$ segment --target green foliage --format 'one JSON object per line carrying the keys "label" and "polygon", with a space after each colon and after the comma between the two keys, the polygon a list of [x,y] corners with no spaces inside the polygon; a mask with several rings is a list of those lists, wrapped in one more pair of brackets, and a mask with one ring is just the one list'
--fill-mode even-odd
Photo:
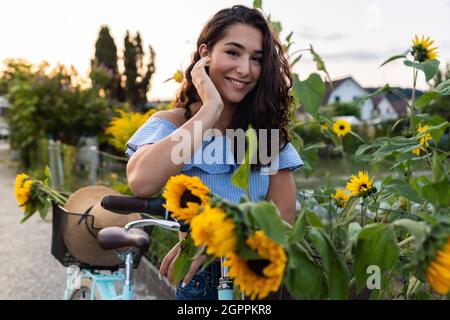
{"label": "green foliage", "polygon": [[385,273],[391,270],[395,263],[399,255],[399,250],[394,231],[392,226],[381,224],[371,224],[364,227],[358,234],[358,238],[355,251],[355,263],[354,270],[356,278],[357,290],[359,292],[365,287],[368,275],[367,272],[367,267],[373,265],[379,267],[382,273]]}
{"label": "green foliage", "polygon": [[49,136],[68,145],[76,145],[81,136],[97,135],[102,133],[112,113],[112,108],[105,99],[99,96],[98,91],[92,88],[83,89],[81,84],[77,84],[78,78],[76,71],[70,71],[62,66],[58,66],[50,72],[45,65],[39,66],[39,70],[33,71],[26,63],[13,61],[7,64],[8,74],[3,74],[8,84],[8,99],[11,105],[7,120],[11,129],[11,147],[20,151],[20,158],[23,165],[28,168],[36,165],[35,161],[38,157],[38,139],[45,139]]}
{"label": "green foliage", "polygon": [[108,98],[118,100],[120,97],[120,76],[118,70],[117,61],[118,63],[117,48],[115,43],[110,33],[109,27],[106,25],[102,25],[99,32],[98,38],[95,44],[95,57],[91,62],[91,70],[90,77],[94,86],[99,89],[104,90],[105,94]]}
{"label": "green foliage", "polygon": [[126,79],[125,84],[125,91],[126,101],[132,104],[136,111],[143,111],[147,100],[146,95],[150,87],[150,81],[155,71],[155,52],[151,46],[149,46],[149,53],[148,62],[144,64],[144,52],[142,44],[142,40],[139,31],[134,37],[127,31],[124,41],[124,64],[125,68],[124,75]]}
{"label": "green foliage", "polygon": [[298,76],[295,77],[293,89],[297,98],[298,98],[300,102],[307,112],[314,116],[318,114],[319,108],[321,102],[325,94],[325,88],[324,84],[322,80],[318,74],[312,73],[306,80],[302,81],[299,80]]}
{"label": "green foliage", "polygon": [[239,167],[232,175],[231,182],[236,186],[242,189],[246,192],[248,198],[251,199],[251,195],[250,195],[248,187],[250,175],[251,167],[251,160],[256,156],[257,148],[257,140],[256,133],[254,129],[250,127],[246,132],[246,139],[245,158],[243,163]]}
{"label": "green foliage", "polygon": [[259,230],[263,230],[269,238],[282,245],[285,243],[285,230],[284,226],[281,221],[281,216],[277,208],[274,203],[270,202],[263,201],[258,203],[251,207],[251,209],[249,213],[257,225]]}
{"label": "green foliage", "polygon": [[323,260],[323,264],[327,272],[328,295],[330,299],[348,299],[349,282],[350,278],[348,269],[344,262],[343,258],[337,251],[332,241],[323,229],[312,227],[309,231],[309,235],[321,257]]}

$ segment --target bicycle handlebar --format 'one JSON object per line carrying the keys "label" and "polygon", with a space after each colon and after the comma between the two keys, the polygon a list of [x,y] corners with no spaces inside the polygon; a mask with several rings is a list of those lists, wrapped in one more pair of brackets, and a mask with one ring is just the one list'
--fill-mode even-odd
{"label": "bicycle handlebar", "polygon": [[101,206],[105,209],[116,213],[123,214],[136,213],[145,213],[155,215],[164,215],[166,210],[163,205],[166,201],[162,198],[140,198],[132,196],[114,195],[109,195],[102,198],[101,202]]}

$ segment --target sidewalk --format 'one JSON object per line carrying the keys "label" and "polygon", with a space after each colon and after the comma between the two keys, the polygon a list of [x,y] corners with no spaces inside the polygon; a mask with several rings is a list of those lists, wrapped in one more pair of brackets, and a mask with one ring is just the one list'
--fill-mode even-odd
{"label": "sidewalk", "polygon": [[[51,236],[51,223],[43,222],[37,213],[23,224],[18,224],[23,214],[16,201],[13,187],[16,174],[16,168],[14,163],[10,161],[9,146],[1,142],[0,147],[0,300],[10,299],[29,300],[61,300],[64,294],[66,275],[66,269],[50,254]],[[148,273],[148,264],[141,264],[136,278],[136,299],[149,299],[166,298],[149,292],[149,284],[139,280],[139,275]],[[160,283],[152,283],[159,288]],[[148,281],[150,277],[144,277],[144,279]]]}

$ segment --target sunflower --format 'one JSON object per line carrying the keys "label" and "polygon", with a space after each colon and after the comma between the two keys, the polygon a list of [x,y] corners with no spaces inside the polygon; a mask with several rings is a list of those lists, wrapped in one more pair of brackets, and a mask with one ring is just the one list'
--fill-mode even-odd
{"label": "sunflower", "polygon": [[[432,136],[428,133],[426,133],[421,139],[420,137],[420,142],[421,146],[420,147],[413,150],[411,151],[418,156],[420,156],[421,151],[425,151],[424,145],[425,146],[429,146],[429,145],[428,141],[432,139]],[[426,125],[422,127],[423,126],[419,125],[418,132],[421,133],[427,130],[428,126]]]}
{"label": "sunflower", "polygon": [[437,53],[434,51],[438,48],[437,47],[431,48],[431,46],[434,42],[432,39],[431,41],[429,37],[425,38],[423,35],[421,40],[418,39],[420,38],[416,35],[412,42],[411,54],[414,56],[414,60],[419,62],[423,62],[427,60],[430,60],[437,59]]}
{"label": "sunflower", "polygon": [[349,122],[343,119],[339,119],[333,123],[333,127],[332,128],[334,133],[339,136],[344,136],[348,134],[351,130],[351,126]]}
{"label": "sunflower", "polygon": [[376,188],[373,185],[373,179],[374,178],[370,179],[367,171],[359,171],[358,173],[358,177],[352,175],[352,177],[346,186],[346,189],[352,193],[352,195],[365,197],[371,194],[376,192]]}
{"label": "sunflower", "polygon": [[191,236],[196,246],[205,245],[207,254],[214,255],[218,257],[224,256],[228,253],[234,251],[236,247],[237,239],[235,233],[235,225],[232,219],[227,216],[226,212],[219,208],[213,208],[208,205],[206,205],[203,212],[193,217],[191,221]]}
{"label": "sunflower", "polygon": [[435,291],[441,294],[447,294],[450,290],[450,236],[446,242],[441,249],[436,252],[436,256],[435,260],[429,263],[426,272],[426,277],[428,282]]}
{"label": "sunflower", "polygon": [[30,198],[30,192],[33,182],[30,177],[26,174],[22,173],[22,174],[17,175],[15,180],[14,189],[15,196],[18,202],[20,207],[25,211],[26,211],[26,205],[28,202]]}
{"label": "sunflower", "polygon": [[344,191],[346,190],[338,189],[337,189],[335,194],[331,196],[335,197],[334,198],[337,206],[341,207],[342,209],[346,205],[350,196],[349,194]]}
{"label": "sunflower", "polygon": [[328,127],[327,123],[322,123],[321,125],[320,123],[320,128],[324,131],[328,131]]}
{"label": "sunflower", "polygon": [[229,276],[234,279],[234,283],[238,285],[241,291],[252,299],[261,299],[266,297],[270,292],[274,292],[278,290],[282,281],[287,261],[287,257],[283,247],[267,237],[262,230],[257,231],[247,239],[247,244],[261,256],[264,260],[245,260],[233,252],[229,253],[226,257],[225,265],[229,267]]}
{"label": "sunflower", "polygon": [[193,177],[181,174],[171,177],[167,182],[163,196],[166,200],[165,208],[169,210],[174,218],[186,221],[188,224],[192,218],[197,214],[199,209],[209,203],[210,197],[210,191],[208,187],[204,185],[200,178],[195,176]]}

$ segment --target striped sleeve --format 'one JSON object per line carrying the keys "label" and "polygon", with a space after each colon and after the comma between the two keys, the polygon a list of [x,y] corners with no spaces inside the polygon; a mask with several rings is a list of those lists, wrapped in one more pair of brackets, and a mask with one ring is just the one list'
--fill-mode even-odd
{"label": "striped sleeve", "polygon": [[135,153],[140,146],[147,144],[151,144],[161,140],[170,134],[177,129],[175,125],[168,121],[167,120],[155,117],[152,117],[144,123],[133,135],[126,144],[126,148],[125,155],[129,158]]}
{"label": "striped sleeve", "polygon": [[284,149],[282,149],[279,155],[279,170],[288,168],[292,171],[298,170],[301,166],[305,165],[304,164],[300,157],[298,153],[291,143],[288,143]]}

